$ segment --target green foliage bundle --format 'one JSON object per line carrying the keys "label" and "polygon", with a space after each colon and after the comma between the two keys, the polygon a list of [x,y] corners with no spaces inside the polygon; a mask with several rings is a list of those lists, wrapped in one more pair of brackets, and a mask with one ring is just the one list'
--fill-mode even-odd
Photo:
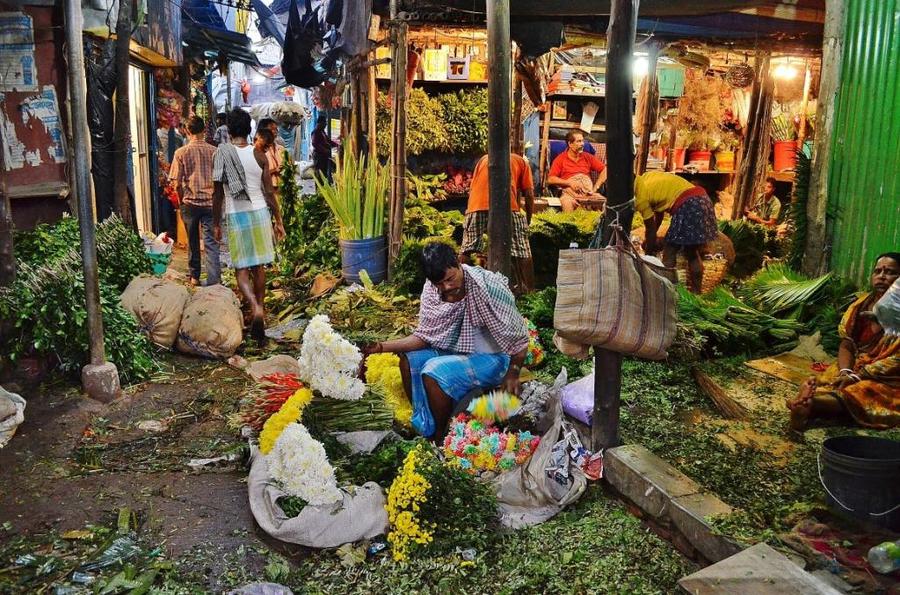
{"label": "green foliage bundle", "polygon": [[[114,215],[97,225],[96,234],[99,279],[121,291],[138,275],[151,272],[152,266],[139,236],[121,222],[120,218]],[[74,263],[81,263],[80,248],[80,235],[77,218],[65,217],[55,224],[40,224],[30,231],[17,233],[15,239],[15,254],[18,266],[49,267],[64,260]]]}
{"label": "green foliage bundle", "polygon": [[586,248],[592,239],[600,217],[599,212],[580,209],[570,213],[555,212],[549,211],[536,214],[532,219],[530,241],[534,265],[536,287],[546,287],[555,285],[558,266],[559,250],[568,249],[573,241],[582,248]]}
{"label": "green foliage bundle", "polygon": [[487,88],[479,88],[440,95],[438,99],[442,107],[449,152],[460,154],[482,154],[486,152],[488,131],[487,127],[488,113]]}
{"label": "green foliage bundle", "polygon": [[736,257],[730,271],[731,275],[740,279],[748,276],[759,270],[762,265],[766,247],[767,236],[765,227],[743,220],[725,220],[719,222],[719,230],[731,239],[735,251]]}
{"label": "green foliage bundle", "polygon": [[332,213],[320,195],[301,196],[296,180],[297,168],[292,159],[286,156],[281,171],[282,184],[279,188],[279,196],[286,236],[279,246],[281,273],[284,277],[295,278],[308,274],[314,275],[319,272],[336,270],[340,269],[341,262],[338,241],[338,229]]}
{"label": "green foliage bundle", "polygon": [[[418,155],[427,151],[480,155],[486,151],[487,141],[487,89],[471,89],[430,97],[420,88],[412,88],[408,98],[407,152],[411,155]],[[390,150],[392,109],[385,94],[379,94],[377,102],[376,122],[378,131],[376,142],[379,156],[388,157]]]}
{"label": "green foliage bundle", "polygon": [[364,156],[352,154],[348,146],[344,151],[342,159],[338,163],[331,183],[324,176],[316,178],[316,187],[333,213],[340,229],[340,240],[359,240],[384,236],[385,216],[390,180],[388,169],[376,161],[368,163]]}
{"label": "green foliage bundle", "polygon": [[[408,113],[406,149],[409,155],[418,155],[426,151],[446,151],[449,146],[442,107],[438,99],[430,97],[420,88],[412,88],[407,100]],[[392,106],[389,106],[387,94],[379,94],[377,101],[376,118],[376,143],[379,156],[388,157],[390,153]]]}
{"label": "green foliage bundle", "polygon": [[790,246],[787,255],[787,262],[792,269],[799,270],[802,263],[808,231],[807,215],[806,214],[809,194],[811,173],[811,159],[803,151],[798,151],[797,158],[796,172],[791,203],[788,212],[788,221],[793,229]]}
{"label": "green foliage bundle", "polygon": [[[73,225],[77,235],[77,222],[66,218],[56,226],[40,226],[33,237],[25,236],[22,242],[16,281],[12,287],[0,290],[0,317],[10,330],[0,338],[0,351],[4,363],[13,362],[26,355],[52,355],[62,371],[76,372],[90,360],[83,272],[78,242],[64,250],[64,242],[71,241]],[[124,382],[135,382],[147,378],[156,368],[150,343],[138,330],[133,317],[119,305],[119,294],[133,277],[149,271],[150,265],[140,238],[117,218],[111,218],[98,225],[97,234],[101,305],[107,358],[116,365]]]}
{"label": "green foliage bundle", "polygon": [[391,428],[394,418],[393,413],[380,395],[367,391],[361,399],[355,400],[345,400],[320,397],[315,397],[303,410],[302,422],[315,434],[320,435],[333,432],[346,432],[370,430],[386,430]]}
{"label": "green foliage bundle", "polygon": [[360,453],[342,461],[334,462],[337,476],[341,482],[345,479],[349,484],[360,485],[368,481],[374,481],[387,490],[396,476],[408,453],[419,444],[426,444],[423,438],[413,440],[386,440],[370,453]]}
{"label": "green foliage bundle", "polygon": [[723,287],[718,287],[708,294],[699,296],[689,292],[679,284],[677,309],[679,321],[701,335],[706,339],[705,346],[720,354],[749,353],[760,351],[782,351],[793,346],[796,341],[798,331],[803,328],[801,323],[793,319],[780,319],[760,311],[739,300],[729,291]]}

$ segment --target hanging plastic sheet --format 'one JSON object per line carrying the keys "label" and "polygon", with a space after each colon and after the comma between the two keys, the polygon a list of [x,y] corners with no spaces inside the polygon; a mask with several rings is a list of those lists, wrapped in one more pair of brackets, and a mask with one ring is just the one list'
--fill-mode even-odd
{"label": "hanging plastic sheet", "polygon": [[316,62],[322,52],[323,31],[319,21],[318,9],[313,10],[310,0],[305,0],[305,11],[302,19],[298,11],[297,0],[291,0],[287,29],[285,34],[284,55],[282,62],[282,72],[287,83],[306,88],[315,87],[322,83],[327,77],[327,70],[317,67]]}

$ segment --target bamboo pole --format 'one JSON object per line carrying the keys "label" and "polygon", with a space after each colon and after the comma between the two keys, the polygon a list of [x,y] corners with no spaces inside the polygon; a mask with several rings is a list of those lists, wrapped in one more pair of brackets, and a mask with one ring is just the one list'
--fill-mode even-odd
{"label": "bamboo pole", "polygon": [[765,175],[771,141],[771,113],[774,91],[774,83],[770,73],[770,57],[767,53],[759,52],[756,58],[756,75],[753,87],[742,161],[737,177],[735,198],[732,210],[732,218],[736,219],[742,216],[744,211],[751,202],[754,193]]}
{"label": "bamboo pole", "polygon": [[658,113],[659,96],[657,70],[659,46],[651,41],[648,45],[648,72],[644,83],[641,88],[641,92],[644,96],[643,102],[638,101],[643,107],[640,117],[641,125],[641,137],[637,156],[635,172],[638,176],[646,171],[648,158],[650,137],[651,133],[655,130]]}
{"label": "bamboo pole", "polygon": [[544,103],[545,110],[543,116],[543,127],[541,137],[541,141],[539,161],[539,169],[542,193],[546,195],[548,186],[546,180],[549,169],[549,137],[552,112],[552,100],[549,100]]}
{"label": "bamboo pole", "polygon": [[523,137],[522,116],[523,110],[523,82],[520,76],[516,75],[513,90],[513,102],[511,132],[511,151],[517,154],[522,154],[524,140]]}
{"label": "bamboo pole", "polygon": [[375,65],[367,67],[367,134],[369,150],[369,157],[370,163],[375,163],[377,156],[377,138],[376,124],[377,102],[376,67]]}
{"label": "bamboo pole", "polygon": [[488,147],[489,201],[488,234],[491,239],[488,256],[488,268],[509,277],[511,270],[511,228],[512,216],[510,208],[510,103],[511,53],[509,0],[495,0],[487,4],[488,70]]}
{"label": "bamboo pole", "polygon": [[81,254],[83,263],[88,335],[91,365],[99,365],[105,362],[104,332],[99,287],[95,221],[91,196],[91,183],[86,100],[86,88],[82,36],[83,18],[79,0],[65,0],[68,76],[71,92],[72,132],[74,141],[72,150],[75,185],[74,189],[78,206]]}
{"label": "bamboo pole", "polygon": [[[608,167],[608,211],[601,221],[604,239],[608,240],[613,230],[611,224],[617,223],[629,233],[634,211],[631,202],[633,191],[632,90],[631,68],[639,0],[613,0],[607,36],[609,49],[607,57],[606,82],[606,120]],[[619,445],[619,420],[622,355],[605,349],[594,347],[595,375],[591,448],[595,452]]]}
{"label": "bamboo pole", "polygon": [[404,212],[404,205],[407,192],[406,170],[407,166],[406,140],[407,136],[407,97],[408,89],[406,84],[408,24],[396,20],[396,1],[391,2],[392,17],[393,55],[391,92],[392,104],[391,179],[390,221],[388,243],[388,278],[392,277],[394,263],[399,254],[402,237],[402,228]]}
{"label": "bamboo pole", "polygon": [[801,106],[800,119],[797,144],[798,150],[802,151],[806,136],[807,122],[807,113],[810,89],[811,85],[811,71],[808,61],[806,64]]}

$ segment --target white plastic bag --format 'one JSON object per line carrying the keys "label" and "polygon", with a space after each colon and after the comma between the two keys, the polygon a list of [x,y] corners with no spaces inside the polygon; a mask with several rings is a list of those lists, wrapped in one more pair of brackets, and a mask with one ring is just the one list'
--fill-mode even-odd
{"label": "white plastic bag", "polygon": [[874,306],[873,311],[879,323],[887,336],[900,336],[900,279],[897,279]]}
{"label": "white plastic bag", "polygon": [[0,387],[0,403],[2,403],[0,418],[0,448],[4,447],[12,438],[18,427],[24,420],[24,410],[26,406],[26,400],[17,394],[9,392]]}

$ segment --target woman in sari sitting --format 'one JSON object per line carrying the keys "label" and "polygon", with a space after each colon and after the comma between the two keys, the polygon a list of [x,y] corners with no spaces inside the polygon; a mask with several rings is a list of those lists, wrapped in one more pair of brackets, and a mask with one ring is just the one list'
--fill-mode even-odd
{"label": "woman in sari sitting", "polygon": [[884,429],[900,426],[900,330],[889,327],[897,318],[896,313],[888,310],[897,307],[896,300],[880,300],[900,276],[900,253],[886,253],[877,257],[871,280],[873,291],[863,295],[852,304],[845,313],[839,326],[841,341],[836,362],[818,378],[812,377],[802,384],[798,396],[787,403],[790,414],[790,428],[802,432],[812,418],[851,419],[860,426],[877,429]]}

